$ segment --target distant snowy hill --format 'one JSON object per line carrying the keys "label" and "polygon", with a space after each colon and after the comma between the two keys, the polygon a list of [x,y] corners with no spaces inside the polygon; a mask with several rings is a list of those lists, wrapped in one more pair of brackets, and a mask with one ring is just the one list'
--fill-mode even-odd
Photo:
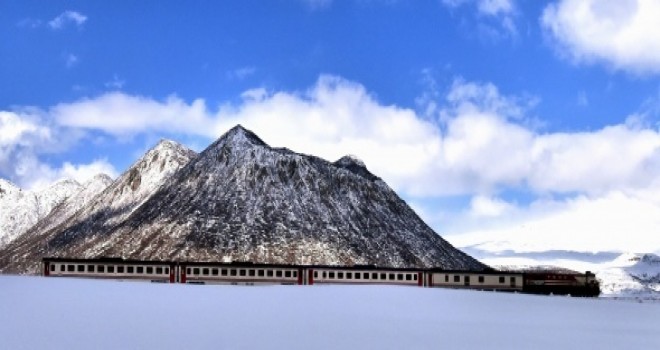
{"label": "distant snowy hill", "polygon": [[597,272],[597,276],[601,282],[601,288],[605,296],[620,297],[651,298],[660,299],[660,256],[653,254],[632,254],[628,253],[622,255],[611,263],[607,264]]}
{"label": "distant snowy hill", "polygon": [[6,180],[0,178],[0,249],[18,237],[44,217],[49,214],[52,209],[63,202],[69,197],[79,192],[84,187],[74,180],[65,180],[59,181],[44,189],[35,191],[26,191]]}
{"label": "distant snowy hill", "polygon": [[[110,179],[103,176],[96,177],[89,182],[74,200],[57,208],[46,218],[15,242],[13,242],[0,251],[0,271],[12,273],[38,273],[41,258],[46,255],[55,255],[62,250],[68,240],[81,238],[84,232],[102,232],[109,227],[120,224],[161,187],[166,179],[197,155],[194,152],[173,141],[162,140],[115,181],[108,185]],[[109,240],[103,244],[120,244]],[[92,249],[87,254],[94,255],[96,250]]]}

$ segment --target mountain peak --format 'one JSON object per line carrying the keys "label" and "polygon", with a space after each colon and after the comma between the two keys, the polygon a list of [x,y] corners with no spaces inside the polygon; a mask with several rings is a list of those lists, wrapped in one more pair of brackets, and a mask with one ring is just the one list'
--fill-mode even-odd
{"label": "mountain peak", "polygon": [[375,181],[379,179],[378,177],[374,175],[367,169],[365,163],[355,156],[351,155],[346,155],[333,163],[334,166],[350,171],[354,174],[364,178],[370,181]]}
{"label": "mountain peak", "polygon": [[97,183],[103,183],[108,185],[113,182],[113,179],[108,175],[104,173],[99,173],[91,178],[91,179],[87,180],[83,185],[85,187],[89,186],[90,184]]}
{"label": "mountain peak", "polygon": [[253,132],[243,127],[242,125],[238,124],[225,133],[220,139],[225,141],[225,143],[238,144],[249,143],[253,145],[263,146],[267,146],[267,144]]}

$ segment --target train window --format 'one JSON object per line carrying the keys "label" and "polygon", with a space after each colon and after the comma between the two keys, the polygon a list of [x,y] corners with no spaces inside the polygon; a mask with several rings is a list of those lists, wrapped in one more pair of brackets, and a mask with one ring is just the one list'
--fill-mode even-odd
{"label": "train window", "polygon": [[73,272],[75,268],[74,265],[67,265],[67,272]]}
{"label": "train window", "polygon": [[230,272],[230,276],[237,276],[237,270],[235,269],[231,269],[229,270]]}
{"label": "train window", "polygon": [[200,269],[198,268],[193,268],[193,275],[199,275],[200,273]]}
{"label": "train window", "polygon": [[406,274],[405,278],[407,282],[408,281],[411,281],[412,279],[412,275],[410,274]]}
{"label": "train window", "polygon": [[96,266],[92,265],[88,265],[87,268],[87,272],[95,272],[95,268],[94,267]]}
{"label": "train window", "polygon": [[165,270],[165,274],[169,274],[170,272],[169,267],[166,267]]}
{"label": "train window", "polygon": [[470,276],[464,276],[464,282],[465,284],[469,284],[470,282]]}
{"label": "train window", "polygon": [[397,274],[397,280],[403,280],[403,274]]}
{"label": "train window", "polygon": [[413,274],[413,278],[416,282],[418,279],[418,275],[417,274]]}
{"label": "train window", "polygon": [[228,272],[227,269],[221,269],[221,276],[227,276]]}
{"label": "train window", "polygon": [[343,279],[344,277],[344,273],[342,272],[338,272],[337,274],[337,278],[339,279]]}
{"label": "train window", "polygon": [[293,277],[296,278],[297,278],[297,271],[293,271],[292,274]]}
{"label": "train window", "polygon": [[265,271],[263,270],[258,270],[257,275],[260,277],[264,277],[265,275]]}
{"label": "train window", "polygon": [[380,275],[380,279],[382,280],[386,280],[387,278],[387,277],[386,273],[381,273]]}
{"label": "train window", "polygon": [[505,283],[505,277],[501,276],[500,278],[499,276],[499,283],[501,284]]}
{"label": "train window", "polygon": [[327,273],[324,271],[322,274],[322,278],[325,279],[327,278]]}
{"label": "train window", "polygon": [[319,272],[315,271],[313,273],[313,278],[318,278],[318,273]]}
{"label": "train window", "polygon": [[[362,273],[359,272],[355,273],[355,279],[361,279],[361,274]],[[367,275],[369,274],[364,274]]]}
{"label": "train window", "polygon": [[186,268],[186,274],[189,275],[191,274],[191,268]]}
{"label": "train window", "polygon": [[120,273],[124,273],[124,266],[118,266],[117,268],[117,272]]}
{"label": "train window", "polygon": [[454,276],[454,277],[453,281],[456,282],[460,282],[460,276]]}
{"label": "train window", "polygon": [[242,276],[246,276],[246,270],[242,269],[239,270],[239,275]]}
{"label": "train window", "polygon": [[145,269],[141,266],[137,266],[136,271],[137,274],[143,274],[144,270]]}
{"label": "train window", "polygon": [[329,272],[329,277],[330,279],[334,279],[335,277],[335,273],[333,272]]}
{"label": "train window", "polygon": [[277,276],[275,277],[282,277],[282,272],[281,270],[277,270],[275,275]]}
{"label": "train window", "polygon": [[149,274],[153,274],[153,267],[147,267],[146,269],[146,273]]}
{"label": "train window", "polygon": [[378,278],[378,273],[372,273],[371,278],[372,279],[373,279],[377,280]]}
{"label": "train window", "polygon": [[217,276],[219,272],[217,268],[213,268],[211,271],[211,273],[213,276]]}
{"label": "train window", "polygon": [[346,278],[348,279],[352,279],[352,274],[351,272],[347,272],[346,274]]}
{"label": "train window", "polygon": [[209,274],[209,268],[203,268],[202,270],[202,274],[206,276],[210,275]]}
{"label": "train window", "polygon": [[163,270],[162,267],[157,267],[156,270],[156,274],[163,274]]}
{"label": "train window", "polygon": [[445,282],[449,282],[449,275],[445,275]]}
{"label": "train window", "polygon": [[85,268],[85,266],[83,265],[77,265],[77,272],[84,272]]}
{"label": "train window", "polygon": [[511,284],[515,284],[516,282],[516,278],[514,277],[510,277],[510,282]]}
{"label": "train window", "polygon": [[131,273],[130,274],[134,273],[134,267],[132,266],[128,266],[127,269],[127,273]]}
{"label": "train window", "polygon": [[107,271],[109,273],[114,273],[114,266],[110,265],[112,266],[108,266]]}
{"label": "train window", "polygon": [[291,271],[285,271],[284,277],[285,276],[286,278],[290,278],[291,276]]}
{"label": "train window", "polygon": [[60,266],[60,272],[63,272],[65,269],[65,267],[62,263]]}
{"label": "train window", "polygon": [[395,275],[394,273],[390,273],[389,275],[389,279],[391,280],[395,280]]}
{"label": "train window", "polygon": [[97,271],[100,273],[104,273],[105,271],[105,266],[103,265],[98,265],[97,267]]}
{"label": "train window", "polygon": [[273,270],[267,270],[267,276],[269,277],[273,277]]}
{"label": "train window", "polygon": [[255,276],[256,273],[255,270],[251,270],[253,269],[249,270],[248,271],[248,275],[251,276]]}
{"label": "train window", "polygon": [[484,283],[484,276],[479,276],[478,278],[478,282],[480,283]]}
{"label": "train window", "polygon": [[53,272],[54,270],[55,272],[55,265],[53,264],[49,264],[49,271]]}

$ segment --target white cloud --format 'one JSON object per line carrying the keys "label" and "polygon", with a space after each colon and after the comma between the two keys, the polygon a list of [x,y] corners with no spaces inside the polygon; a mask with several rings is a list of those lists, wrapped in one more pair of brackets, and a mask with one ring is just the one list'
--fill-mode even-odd
{"label": "white cloud", "polygon": [[472,198],[470,205],[470,215],[478,218],[487,217],[499,217],[510,211],[514,210],[514,206],[498,198],[480,195],[477,195]]}
{"label": "white cloud", "polygon": [[119,92],[110,92],[93,99],[85,99],[71,103],[63,103],[55,106],[48,112],[60,124],[67,127],[87,129],[98,129],[117,136],[129,135],[147,131],[166,132],[190,134],[200,134],[210,136],[213,132],[213,128],[209,119],[204,100],[198,99],[189,104],[175,96],[168,97],[164,102],[138,96],[133,96]]}
{"label": "white cloud", "polygon": [[106,88],[117,90],[118,90],[122,89],[126,82],[125,80],[120,78],[117,74],[114,74],[111,80],[108,81],[104,84]]}
{"label": "white cloud", "polygon": [[49,28],[56,30],[61,29],[69,23],[73,24],[80,28],[87,20],[87,16],[84,15],[79,12],[67,10],[62,13],[58,16],[52,20],[48,22]]}
{"label": "white cloud", "polygon": [[97,174],[102,172],[114,177],[118,173],[106,159],[99,159],[87,164],[73,164],[67,161],[60,167],[54,167],[40,160],[40,155],[64,152],[77,142],[80,136],[75,130],[64,130],[59,126],[49,123],[43,111],[27,108],[25,109],[11,112],[7,111],[0,111],[0,176],[8,178],[23,188],[30,189],[44,187],[57,180],[68,178],[83,181]]}
{"label": "white cloud", "polygon": [[660,73],[660,32],[658,28],[658,18],[660,18],[660,2],[653,0],[621,0],[617,1],[597,0],[560,0],[547,6],[544,10],[541,19],[542,26],[557,47],[559,54],[573,61],[590,63],[594,62],[603,63],[614,68],[639,74],[648,73]]}
{"label": "white cloud", "polygon": [[449,8],[457,8],[466,5],[474,5],[476,9],[476,14],[480,19],[477,28],[477,30],[483,37],[496,40],[505,37],[511,37],[513,38],[517,36],[517,28],[515,24],[515,18],[517,15],[517,9],[514,0],[442,0],[442,3]]}
{"label": "white cloud", "polygon": [[65,64],[67,68],[71,68],[76,65],[79,61],[78,55],[77,57],[76,55],[69,53],[68,53],[64,55],[64,58]]}
{"label": "white cloud", "polygon": [[209,110],[201,99],[188,103],[174,96],[162,101],[115,92],[72,103],[56,105],[49,114],[63,126],[99,130],[118,136],[150,132],[194,135],[214,139],[233,126],[240,123],[256,132],[273,146],[282,146],[334,160],[346,154],[355,154],[366,162],[369,168],[398,190],[409,195],[426,197],[453,194],[486,194],[509,188],[544,193],[605,193],[610,190],[643,188],[656,179],[660,170],[660,133],[655,129],[632,123],[619,124],[588,132],[568,133],[539,133],[531,124],[527,116],[538,100],[532,97],[503,96],[494,85],[456,80],[436,111],[441,121],[439,125],[426,115],[422,117],[412,110],[379,103],[362,85],[332,76],[323,76],[306,92],[269,92],[264,89],[247,90],[238,104],[224,104],[216,111]]}
{"label": "white cloud", "polygon": [[489,252],[500,252],[510,250],[517,252],[538,252],[552,250],[564,250],[590,252],[604,251],[635,252],[648,252],[660,249],[660,203],[658,193],[659,186],[654,190],[645,190],[644,193],[613,191],[601,196],[592,197],[582,195],[562,201],[547,201],[540,200],[523,211],[508,217],[508,223],[496,225],[485,225],[466,234],[451,236],[450,241],[460,247],[472,246]]}
{"label": "white cloud", "polygon": [[251,66],[245,66],[247,67],[243,67],[227,72],[227,77],[230,79],[243,80],[248,77],[256,73],[256,68]]}
{"label": "white cloud", "polygon": [[118,171],[105,159],[97,159],[87,164],[73,164],[69,162],[63,163],[61,167],[53,167],[39,160],[36,154],[27,152],[23,152],[17,156],[16,174],[19,184],[22,188],[29,189],[40,189],[45,188],[57,181],[65,179],[72,179],[77,181],[82,184],[96,175],[103,173],[113,178],[117,177]]}

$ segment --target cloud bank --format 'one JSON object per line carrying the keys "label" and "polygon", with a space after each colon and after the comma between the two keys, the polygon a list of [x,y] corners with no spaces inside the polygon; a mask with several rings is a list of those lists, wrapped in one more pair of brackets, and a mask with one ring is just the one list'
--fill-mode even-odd
{"label": "cloud bank", "polygon": [[657,22],[660,17],[660,3],[654,0],[627,0],[613,1],[591,0],[561,0],[547,6],[544,10],[541,19],[541,25],[561,56],[578,63],[603,63],[615,69],[631,72],[635,74],[660,74],[660,33]]}
{"label": "cloud bank", "polygon": [[[160,100],[118,92],[109,92],[96,97],[56,105],[44,111],[7,111],[0,113],[0,170],[33,185],[61,176],[87,177],[98,171],[117,173],[105,160],[99,159],[89,164],[64,164],[53,169],[38,160],[41,153],[54,151],[51,147],[62,133],[102,133],[119,139],[143,134],[182,135],[211,141],[239,123],[259,134],[269,145],[317,155],[332,161],[346,154],[354,154],[402,195],[414,201],[413,205],[443,234],[448,234],[456,245],[478,245],[483,248],[535,249],[533,237],[555,241],[558,249],[586,250],[590,247],[641,249],[645,241],[653,249],[660,249],[655,239],[660,226],[660,130],[644,123],[644,112],[633,114],[618,124],[584,132],[550,132],[537,128],[531,113],[539,100],[533,96],[504,94],[493,84],[456,79],[445,94],[430,109],[419,106],[423,112],[382,103],[361,84],[325,74],[305,91],[270,91],[260,88],[245,91],[238,102],[223,104],[212,110],[203,98],[188,102],[174,95]],[[417,205],[416,201],[432,200],[448,196],[468,197],[468,206],[446,215],[433,208]],[[512,192],[532,198],[524,204],[503,195]],[[634,238],[626,244],[609,236]],[[29,174],[46,174],[32,179]]]}

